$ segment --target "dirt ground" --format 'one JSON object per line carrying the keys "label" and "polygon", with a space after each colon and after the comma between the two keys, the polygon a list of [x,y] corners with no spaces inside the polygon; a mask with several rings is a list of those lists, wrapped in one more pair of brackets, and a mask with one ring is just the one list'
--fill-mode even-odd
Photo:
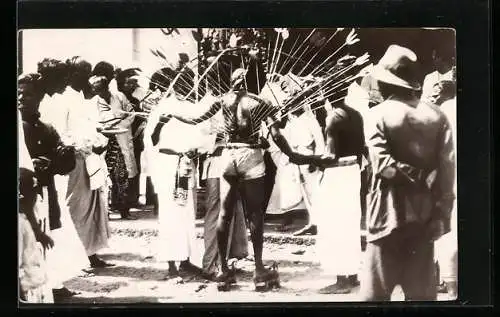
{"label": "dirt ground", "polygon": [[[117,265],[113,267],[97,269],[89,276],[77,276],[64,283],[67,288],[82,293],[64,302],[67,303],[92,303],[96,304],[117,303],[206,303],[229,302],[348,302],[357,301],[357,291],[344,295],[319,295],[316,290],[335,282],[335,277],[321,268],[314,250],[314,239],[309,238],[301,239],[292,238],[290,234],[273,232],[272,224],[267,224],[264,257],[265,263],[270,264],[274,261],[278,262],[281,284],[281,288],[264,293],[254,291],[252,282],[253,266],[252,258],[241,260],[235,265],[239,270],[237,277],[237,284],[228,292],[219,292],[214,283],[185,275],[180,284],[178,280],[165,280],[168,264],[155,260],[155,253],[158,243],[155,218],[151,212],[138,212],[139,219],[133,221],[111,220],[112,233],[109,248],[100,252],[101,258]],[[203,254],[202,222],[198,220],[196,246],[191,261],[196,265],[201,266],[201,258]],[[393,294],[393,300],[403,300],[403,294],[397,288]],[[449,300],[446,296],[440,295],[440,300]]]}

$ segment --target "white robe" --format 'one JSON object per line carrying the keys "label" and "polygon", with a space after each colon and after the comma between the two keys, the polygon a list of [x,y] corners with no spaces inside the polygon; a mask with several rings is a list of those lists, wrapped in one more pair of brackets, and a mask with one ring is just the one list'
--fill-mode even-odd
{"label": "white robe", "polygon": [[[61,211],[61,228],[51,231],[51,235],[54,240],[55,244],[54,248],[47,253],[50,280],[56,288],[63,282],[78,275],[82,269],[88,267],[88,260],[85,248],[78,234],[74,223],[70,213],[78,212],[74,210],[71,210],[68,204],[67,197],[72,194],[68,186],[69,178],[73,171],[66,175],[55,175],[54,179],[58,194],[59,204]],[[92,137],[97,134],[94,128],[93,133],[88,121],[90,109],[82,93],[78,93],[69,86],[62,95],[58,97],[58,103],[65,105],[65,114],[57,124],[60,136],[64,144],[74,146],[78,152],[89,152],[91,148]]]}
{"label": "white robe", "polygon": [[[132,132],[131,127],[135,117],[130,115],[118,123],[115,127],[120,128],[127,129],[127,133],[116,134],[116,139],[124,156],[125,163],[128,174],[128,178],[134,178],[138,173],[135,157]],[[111,91],[110,103],[109,104],[103,99],[97,96],[94,100],[97,102],[100,114],[100,119],[103,121],[109,120],[113,118],[121,117],[124,111],[129,112],[133,111],[133,108],[124,95],[120,92]],[[110,109],[106,109],[106,105],[110,107]]]}
{"label": "white robe", "polygon": [[[149,164],[153,185],[158,196],[159,212],[159,226],[158,259],[162,261],[182,261],[188,259],[192,253],[195,241],[196,191],[195,185],[196,175],[196,168],[191,161],[192,174],[188,194],[187,204],[183,206],[176,203],[173,198],[179,157],[175,155],[169,155],[158,152],[162,148],[169,149],[179,152],[185,152],[190,149],[201,147],[202,136],[199,127],[187,125],[172,118],[168,123],[164,125],[161,131],[158,144],[152,148]],[[152,132],[158,121],[160,114],[178,110],[180,104],[177,100],[169,98],[156,107],[149,116],[145,137],[150,138]],[[186,106],[194,106],[186,104]]]}
{"label": "white robe", "polygon": [[[313,216],[314,212],[311,207],[311,195],[313,190],[317,185],[319,174],[318,172],[308,172],[308,165],[298,165],[290,163],[288,157],[282,153],[273,142],[270,142],[272,146],[270,150],[271,155],[277,166],[276,180],[267,210],[268,213],[275,214],[280,214],[288,211],[302,209],[307,209],[310,215]],[[324,152],[325,144],[324,139],[318,122],[312,113],[307,111],[300,116],[291,118],[282,132],[293,150],[305,155],[310,155],[314,154],[319,155]],[[301,174],[303,178],[301,181]]]}
{"label": "white robe", "polygon": [[333,275],[351,275],[358,274],[361,260],[360,225],[361,213],[360,194],[360,171],[358,163],[348,166],[344,166],[325,169],[324,174],[317,189],[313,194],[313,207],[318,218],[318,233],[316,243],[317,257],[321,265],[322,269]]}

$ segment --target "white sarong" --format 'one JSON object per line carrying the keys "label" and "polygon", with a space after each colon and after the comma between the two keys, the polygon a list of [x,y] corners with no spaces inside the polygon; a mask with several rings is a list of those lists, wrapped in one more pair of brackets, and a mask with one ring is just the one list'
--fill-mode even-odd
{"label": "white sarong", "polygon": [[178,204],[174,199],[174,193],[179,156],[173,155],[169,155],[160,153],[156,153],[154,159],[152,179],[158,197],[159,211],[159,226],[158,259],[161,261],[180,261],[187,260],[191,255],[195,241],[195,198],[196,194],[194,186],[188,190],[187,204],[183,205]]}
{"label": "white sarong", "polygon": [[316,245],[318,258],[323,269],[334,275],[351,275],[358,274],[361,259],[360,226],[361,211],[360,194],[360,169],[354,156],[353,165],[329,168],[325,170],[318,188],[313,194],[313,207],[318,218],[318,233]]}
{"label": "white sarong", "polygon": [[55,175],[56,188],[58,189],[58,197],[61,214],[61,228],[50,231],[50,235],[54,241],[54,248],[47,251],[47,264],[50,282],[55,289],[62,283],[78,275],[82,269],[88,267],[89,261],[86,255],[85,249],[79,237],[72,219],[65,199],[66,195],[66,190],[68,182],[68,176]]}

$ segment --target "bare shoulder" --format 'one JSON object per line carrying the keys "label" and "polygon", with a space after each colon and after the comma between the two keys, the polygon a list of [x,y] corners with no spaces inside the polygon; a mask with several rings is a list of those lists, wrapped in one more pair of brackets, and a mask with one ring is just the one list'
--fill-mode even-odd
{"label": "bare shoulder", "polygon": [[251,99],[259,103],[264,105],[268,105],[271,106],[272,104],[270,100],[264,97],[257,95],[253,93],[247,93],[247,96]]}

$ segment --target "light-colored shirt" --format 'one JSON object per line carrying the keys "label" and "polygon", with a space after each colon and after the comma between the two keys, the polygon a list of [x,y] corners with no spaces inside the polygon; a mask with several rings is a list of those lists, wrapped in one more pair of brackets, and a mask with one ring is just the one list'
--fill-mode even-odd
{"label": "light-colored shirt", "polygon": [[291,147],[300,154],[309,155],[315,154],[319,155],[323,154],[325,147],[325,141],[321,129],[317,120],[312,112],[306,111],[297,117],[292,115],[285,128],[287,139]]}
{"label": "light-colored shirt", "polygon": [[64,144],[69,145],[73,145],[78,150],[84,153],[90,154],[93,146],[101,146],[107,144],[107,138],[96,131],[98,118],[97,113],[97,107],[88,100],[86,100],[82,92],[78,92],[69,86],[61,97],[62,102],[67,105],[67,112],[66,119],[62,126],[61,137]]}
{"label": "light-colored shirt", "polygon": [[433,102],[434,86],[440,82],[445,80],[450,81],[454,80],[453,79],[453,70],[448,71],[447,73],[443,74],[439,73],[437,70],[425,76],[422,88],[422,94],[421,99],[424,101],[429,101]]}
{"label": "light-colored shirt", "polygon": [[[456,110],[457,112],[456,106],[457,106],[456,102],[456,98],[453,98],[446,101],[441,104],[440,108],[444,114],[445,114],[448,119],[452,131],[454,148],[456,154],[454,155],[457,155],[457,132],[456,125],[457,127],[456,116]],[[457,182],[455,177],[455,185],[454,183],[455,192],[456,194],[457,186]],[[455,164],[456,166],[456,161]]]}
{"label": "light-colored shirt", "polygon": [[[120,128],[127,129],[128,132],[116,134],[116,139],[124,156],[125,163],[129,178],[135,177],[138,173],[137,165],[135,160],[133,140],[131,126],[134,120],[134,115],[128,115],[119,122],[115,127]],[[111,91],[110,101],[109,103],[99,96],[92,100],[96,101],[99,111],[100,121],[106,121],[115,118],[122,118],[125,112],[132,112],[133,108],[125,96],[119,92]]]}
{"label": "light-colored shirt", "polygon": [[62,94],[57,94],[57,93],[52,96],[46,94],[40,103],[39,108],[40,116],[40,120],[43,122],[51,125],[55,128],[59,135],[62,135],[64,132],[67,119],[68,111],[68,104],[66,103]]}
{"label": "light-colored shirt", "polygon": [[18,110],[18,141],[19,167],[21,168],[25,168],[29,170],[34,171],[34,168],[33,163],[25,142],[24,132],[23,125],[20,112]]}

